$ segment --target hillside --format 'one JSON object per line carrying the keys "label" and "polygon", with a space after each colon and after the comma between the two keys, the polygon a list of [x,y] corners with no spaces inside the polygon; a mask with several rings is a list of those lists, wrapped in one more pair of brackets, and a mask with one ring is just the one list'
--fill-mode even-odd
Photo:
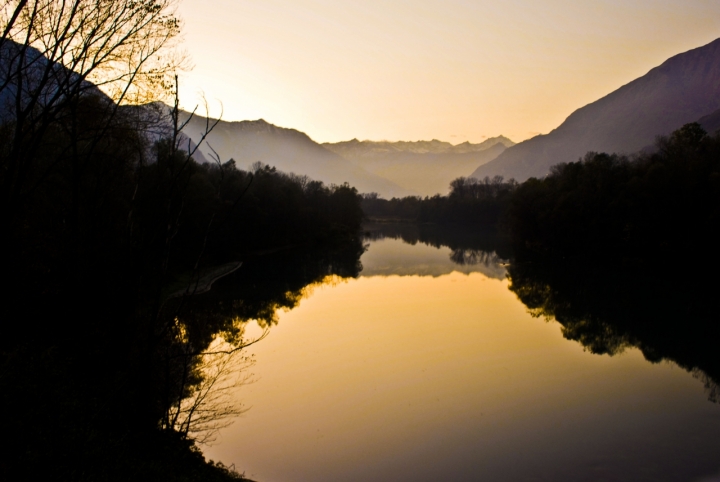
{"label": "hillside", "polygon": [[720,131],[720,109],[719,109],[705,116],[704,116],[697,121],[709,134],[714,134]]}
{"label": "hillside", "polygon": [[[273,166],[282,171],[305,175],[328,184],[340,184],[347,182],[362,192],[377,192],[387,197],[408,195],[410,192],[381,177],[371,173],[315,142],[306,134],[297,130],[278,127],[261,119],[254,121],[233,122],[221,121],[214,128],[200,148],[205,158],[214,159],[211,146],[223,162],[233,158],[239,168],[246,168],[257,161]],[[183,132],[197,143],[205,129],[207,118],[195,115]],[[188,113],[182,113],[183,120],[187,119]]]}
{"label": "hillside", "polygon": [[473,177],[500,175],[522,181],[530,177],[543,177],[555,163],[576,161],[588,151],[626,153],[632,153],[652,144],[656,136],[668,134],[686,123],[696,121],[720,108],[720,38],[709,44],[672,57],[643,76],[629,83],[601,99],[575,111],[557,128],[546,135],[540,135],[509,148],[494,160],[479,167],[472,173]]}

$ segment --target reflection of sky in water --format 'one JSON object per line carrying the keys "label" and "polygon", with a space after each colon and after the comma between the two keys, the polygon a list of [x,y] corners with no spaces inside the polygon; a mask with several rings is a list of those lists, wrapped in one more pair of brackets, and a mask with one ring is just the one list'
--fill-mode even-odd
{"label": "reflection of sky in water", "polygon": [[634,349],[615,357],[590,355],[577,343],[563,339],[558,324],[531,317],[497,271],[492,278],[480,273],[451,272],[478,268],[452,265],[448,250],[387,240],[371,243],[363,261],[369,274],[408,274],[404,276],[364,276],[318,287],[293,310],[279,313],[279,324],[271,329],[270,336],[250,349],[256,356],[255,383],[240,389],[237,396],[251,409],[221,433],[216,445],[205,449],[207,457],[233,465],[258,482],[301,481],[481,481],[502,482],[539,480],[558,481],[697,481],[720,470],[720,406],[707,401],[702,384],[685,371],[669,363],[650,364]]}
{"label": "reflection of sky in water", "polygon": [[396,275],[405,276],[410,275],[431,276],[435,277],[451,273],[455,271],[463,273],[481,273],[490,278],[499,279],[504,279],[506,275],[506,269],[501,265],[502,261],[493,253],[484,253],[483,259],[479,259],[475,264],[458,264],[451,260],[452,251],[448,247],[436,248],[419,242],[411,246],[399,239],[386,238],[371,243],[371,247],[363,255],[361,259],[363,269],[360,276],[383,276]]}

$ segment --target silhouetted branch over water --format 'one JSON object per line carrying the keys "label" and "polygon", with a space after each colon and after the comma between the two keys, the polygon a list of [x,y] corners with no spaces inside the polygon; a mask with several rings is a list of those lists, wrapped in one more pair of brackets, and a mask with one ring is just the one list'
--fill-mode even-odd
{"label": "silhouetted branch over water", "polygon": [[[64,92],[61,103],[41,104],[32,99],[14,115],[0,116],[0,183],[3,187],[1,210],[6,251],[5,275],[12,281],[2,295],[0,344],[0,408],[14,415],[4,427],[13,444],[0,456],[0,472],[7,477],[19,473],[57,480],[225,480],[242,478],[221,466],[207,463],[193,442],[225,423],[223,418],[239,412],[216,395],[228,388],[223,379],[241,349],[254,341],[246,339],[244,327],[251,319],[271,327],[277,308],[294,306],[307,284],[319,283],[328,276],[356,276],[362,247],[359,234],[362,217],[359,194],[350,185],[330,186],[259,164],[250,171],[239,170],[233,161],[199,164],[181,146],[184,142],[176,114],[153,106],[120,107],[94,87]],[[263,273],[277,284],[259,293],[260,279],[223,290],[225,281],[254,271],[256,253],[292,248],[309,250],[302,268],[289,262],[305,275],[289,280],[290,273],[275,266]],[[4,108],[9,94],[22,98],[23,69],[15,70],[0,90]],[[1,52],[23,51],[20,55],[38,55],[31,45],[18,45],[5,38]],[[133,8],[162,8],[163,3],[141,2]],[[215,345],[220,337],[226,343],[220,351]],[[49,83],[50,96],[59,85]],[[53,64],[57,72],[74,75]],[[153,130],[150,118],[159,119]]]}

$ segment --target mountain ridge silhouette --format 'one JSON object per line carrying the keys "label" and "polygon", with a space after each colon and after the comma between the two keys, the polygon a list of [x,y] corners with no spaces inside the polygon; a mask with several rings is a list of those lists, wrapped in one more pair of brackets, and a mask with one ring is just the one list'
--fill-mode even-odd
{"label": "mountain ridge silhouette", "polygon": [[711,43],[673,56],[644,75],[626,84],[598,100],[576,110],[559,126],[548,134],[537,136],[512,146],[492,161],[478,167],[470,176],[477,177],[500,175],[521,181],[531,177],[541,177],[548,173],[551,166],[558,163],[576,161],[589,151],[630,154],[652,144],[657,136],[669,134],[686,123],[694,122],[720,108],[720,38]]}
{"label": "mountain ridge silhouette", "polygon": [[[389,197],[410,195],[414,193],[386,179],[369,172],[356,164],[329,150],[313,140],[305,133],[296,129],[280,127],[261,119],[238,121],[218,121],[199,149],[205,158],[214,159],[217,154],[222,162],[233,158],[239,167],[246,169],[256,162],[273,166],[282,171],[303,175],[330,184],[340,184],[347,182],[362,192],[377,192]],[[180,116],[182,122],[188,121],[183,133],[197,143],[205,131],[208,124],[212,126],[218,120],[182,112]]]}
{"label": "mountain ridge silhouette", "polygon": [[476,166],[493,160],[509,146],[515,144],[505,136],[496,136],[476,144],[466,142],[455,145],[435,139],[428,141],[360,141],[356,139],[335,143],[324,143],[323,146],[354,162],[368,171],[388,179],[402,187],[422,195],[446,194],[448,190],[450,182],[458,177],[466,175],[468,171]]}

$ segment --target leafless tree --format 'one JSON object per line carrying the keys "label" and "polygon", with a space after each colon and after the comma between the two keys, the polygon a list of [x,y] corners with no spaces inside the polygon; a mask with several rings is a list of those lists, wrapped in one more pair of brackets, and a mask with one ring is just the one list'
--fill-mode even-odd
{"label": "leafless tree", "polygon": [[[204,134],[194,144],[181,132],[191,119],[181,121],[177,76],[185,61],[176,44],[182,26],[176,14],[176,0],[0,0],[0,216],[11,223],[15,205],[21,205],[24,196],[38,186],[62,163],[69,168],[73,207],[68,216],[70,226],[81,197],[76,194],[84,170],[93,162],[93,152],[105,133],[119,122],[138,132],[139,143],[137,163],[141,168],[148,144],[163,138],[171,143],[167,166],[170,175],[168,192],[178,194],[163,200],[167,213],[161,225],[166,227],[164,252],[159,253],[159,285],[165,281],[166,259],[178,227],[185,196],[182,180],[193,155],[217,122],[208,120]],[[175,371],[169,379],[173,389],[162,426],[206,442],[233,415],[242,413],[243,408],[233,403],[229,396],[233,388],[250,380],[245,374],[253,361],[241,350],[254,341],[232,340],[232,344],[214,344],[208,349],[199,352],[184,336],[181,325],[163,322],[174,317],[162,316],[162,300],[158,295],[148,331],[148,340],[144,347],[149,356],[161,347],[165,336],[173,337],[167,367]],[[93,100],[93,109],[103,111],[97,118],[101,121],[90,132],[78,130],[77,123],[79,106],[89,99]],[[150,135],[147,126],[153,122],[165,127],[158,137]],[[128,217],[128,231],[133,229],[134,195]],[[149,102],[166,101],[171,107],[155,103],[157,116],[153,117]],[[197,254],[196,273],[205,248],[204,241]],[[212,217],[208,222],[205,240],[213,221]],[[220,158],[215,155],[214,161],[221,166]],[[145,107],[135,109],[124,105]]]}
{"label": "leafless tree", "polygon": [[[107,0],[0,0],[0,27],[3,33],[0,45],[5,48],[10,41],[17,47],[9,53],[11,62],[6,67],[4,83],[19,81],[32,69],[41,72],[33,89],[41,91],[48,86],[56,86],[57,102],[63,97],[90,88],[86,81],[101,87],[118,103],[145,103],[155,100],[172,88],[172,79],[183,58],[177,54],[175,41],[180,31],[180,22],[175,13],[175,0],[141,0],[129,1]],[[34,48],[45,61],[30,53]],[[66,71],[59,74],[58,66]]]}
{"label": "leafless tree", "polygon": [[181,352],[175,355],[175,365],[183,373],[175,375],[174,380],[176,384],[173,391],[174,403],[168,404],[161,428],[174,430],[200,443],[207,444],[211,443],[219,430],[230,425],[234,418],[248,410],[234,396],[238,388],[253,382],[253,375],[247,371],[254,365],[255,361],[252,355],[246,355],[244,349],[267,336],[267,329],[257,339],[229,343],[220,336],[205,350],[198,353],[193,351],[192,346],[185,337],[182,325],[178,323],[176,348],[180,346]]}
{"label": "leafless tree", "polygon": [[112,123],[120,105],[144,103],[173,95],[173,81],[175,73],[182,63],[182,56],[178,55],[175,43],[180,31],[180,23],[175,14],[175,0],[0,0],[0,119],[4,128],[3,138],[4,148],[1,156],[3,204],[7,212],[12,212],[12,203],[26,192],[34,174],[36,179],[53,170],[54,164],[39,166],[38,153],[52,126],[60,126],[68,131],[70,142],[64,149],[74,157],[77,170],[81,169],[81,159],[91,154],[102,135],[92,135],[96,142],[79,143],[73,122],[78,99],[88,95],[104,98],[98,87],[110,98],[104,104],[107,111],[96,131],[101,134]]}

